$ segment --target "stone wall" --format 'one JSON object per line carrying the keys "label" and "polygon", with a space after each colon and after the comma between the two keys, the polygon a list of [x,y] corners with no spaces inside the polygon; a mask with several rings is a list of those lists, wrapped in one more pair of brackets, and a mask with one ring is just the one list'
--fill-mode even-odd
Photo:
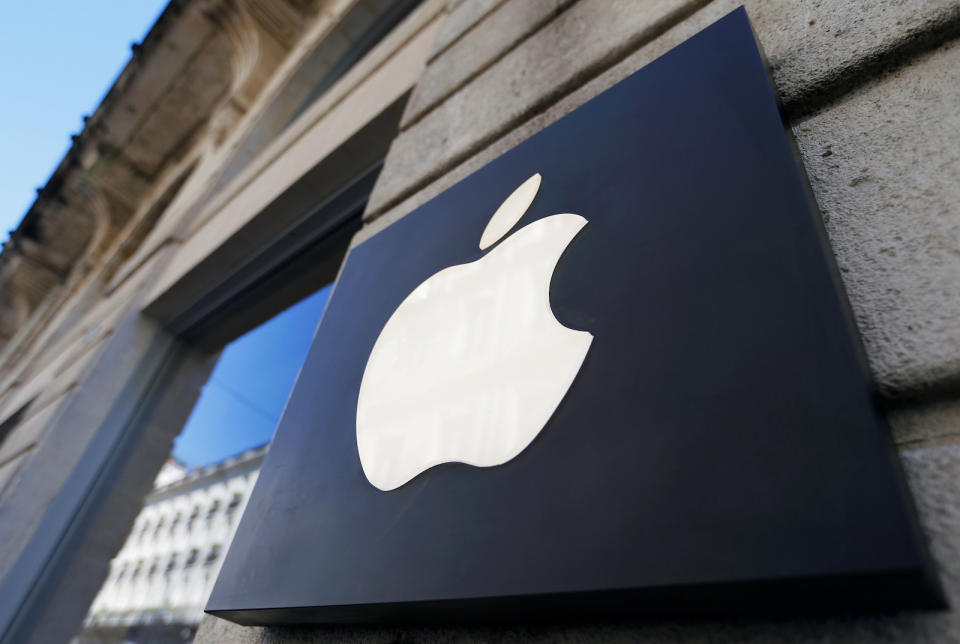
{"label": "stone wall", "polygon": [[[960,3],[950,0],[746,0],[747,9],[767,57],[820,207],[880,392],[886,401],[895,438],[953,610],[944,612],[797,620],[641,621],[615,623],[413,628],[306,627],[244,628],[210,617],[204,619],[197,642],[598,641],[960,642],[960,110]],[[450,0],[427,66],[408,103],[399,135],[394,142],[365,214],[367,224],[356,240],[367,238],[737,7],[735,0]]]}

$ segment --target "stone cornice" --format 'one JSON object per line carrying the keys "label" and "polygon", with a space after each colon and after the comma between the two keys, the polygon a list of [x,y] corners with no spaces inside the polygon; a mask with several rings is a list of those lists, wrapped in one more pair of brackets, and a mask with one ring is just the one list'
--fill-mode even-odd
{"label": "stone cornice", "polygon": [[73,136],[70,148],[0,252],[0,347],[12,336],[11,329],[25,322],[44,296],[56,285],[75,281],[75,276],[89,273],[132,228],[128,224],[140,214],[148,211],[168,173],[210,137],[222,137],[256,96],[299,34],[318,4],[283,0],[267,3],[254,0],[172,0],[141,44],[133,45],[131,58],[93,114],[84,118],[84,130]]}

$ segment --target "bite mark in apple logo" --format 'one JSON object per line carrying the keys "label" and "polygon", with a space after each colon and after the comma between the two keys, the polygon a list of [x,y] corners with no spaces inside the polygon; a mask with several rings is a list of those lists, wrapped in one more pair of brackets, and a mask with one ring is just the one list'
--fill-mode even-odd
{"label": "bite mark in apple logo", "polygon": [[[384,492],[395,489],[433,466],[453,461],[486,468],[506,463],[522,452],[547,424],[579,371],[594,337],[590,333],[566,328],[554,317],[549,300],[550,282],[559,257],[588,220],[576,214],[557,214],[536,221],[520,229],[479,260],[442,269],[414,289],[391,315],[376,341],[367,362],[360,386],[356,419],[357,442],[362,469],[371,484]],[[537,173],[515,190],[494,213],[481,236],[480,249],[486,250],[509,232],[530,206],[542,181]]]}

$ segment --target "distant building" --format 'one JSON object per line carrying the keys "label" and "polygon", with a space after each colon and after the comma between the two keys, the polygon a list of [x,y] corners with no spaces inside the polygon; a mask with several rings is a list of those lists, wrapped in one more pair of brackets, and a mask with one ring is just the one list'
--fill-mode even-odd
{"label": "distant building", "polygon": [[110,574],[91,607],[79,642],[125,641],[131,639],[142,641],[187,641],[191,639],[203,615],[203,608],[256,478],[267,450],[265,445],[192,472],[170,459],[162,468],[125,544],[111,563]]}

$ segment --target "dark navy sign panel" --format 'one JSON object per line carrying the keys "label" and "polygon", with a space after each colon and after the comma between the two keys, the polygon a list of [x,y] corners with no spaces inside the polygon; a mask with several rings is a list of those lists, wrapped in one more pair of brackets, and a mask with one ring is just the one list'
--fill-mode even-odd
{"label": "dark navy sign panel", "polygon": [[[350,252],[206,610],[242,624],[394,620],[505,619],[612,614],[774,612],[935,607],[943,602],[871,385],[829,249],[744,10],[740,9],[520,145]],[[544,184],[519,226],[558,213],[578,213],[589,221],[561,258],[551,282],[551,307],[564,326],[593,333],[593,344],[568,394],[538,437],[517,458],[491,469],[449,463],[431,469],[391,492],[378,491],[364,476],[358,454],[355,419],[360,382],[374,343],[391,314],[415,287],[442,268],[479,259],[478,241],[492,213],[521,182],[539,171]]]}

